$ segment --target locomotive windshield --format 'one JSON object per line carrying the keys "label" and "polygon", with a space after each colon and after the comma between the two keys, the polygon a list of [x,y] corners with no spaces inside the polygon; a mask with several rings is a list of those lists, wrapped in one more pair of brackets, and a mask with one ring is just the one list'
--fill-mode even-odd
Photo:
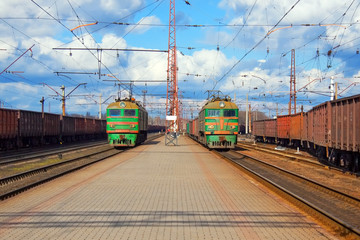
{"label": "locomotive windshield", "polygon": [[224,110],[223,115],[225,117],[235,117],[236,115],[236,114],[235,110]]}
{"label": "locomotive windshield", "polygon": [[136,116],[136,113],[134,109],[125,109],[124,112],[124,116]]}
{"label": "locomotive windshield", "polygon": [[207,110],[208,112],[208,117],[219,117],[220,115],[220,110],[209,109]]}
{"label": "locomotive windshield", "polygon": [[109,115],[110,117],[115,116],[120,116],[121,112],[121,110],[119,109],[109,109]]}

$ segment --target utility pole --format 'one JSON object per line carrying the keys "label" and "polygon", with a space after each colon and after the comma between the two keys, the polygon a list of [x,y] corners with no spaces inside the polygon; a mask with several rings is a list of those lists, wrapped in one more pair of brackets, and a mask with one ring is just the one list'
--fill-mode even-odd
{"label": "utility pole", "polygon": [[248,116],[249,118],[248,114],[249,110],[248,99],[248,92],[246,95],[246,123],[245,130],[246,136],[249,132],[249,120]]}
{"label": "utility pole", "polygon": [[295,49],[292,49],[291,52],[291,64],[290,83],[290,92],[289,111],[289,116],[293,111],[295,115],[296,113],[296,85],[295,66]]}
{"label": "utility pole", "polygon": [[252,120],[251,122],[251,104],[249,104],[249,132],[251,135],[252,130],[251,125]]}
{"label": "utility pole", "polygon": [[66,95],[65,94],[65,87],[63,84],[60,89],[62,90],[62,93],[61,94],[57,91],[45,83],[42,84],[45,86],[46,86],[52,90],[59,96],[61,97],[62,105],[62,115],[65,116],[65,102],[66,98],[80,86],[82,85],[86,85],[86,83],[81,83],[79,84],[72,90]]}
{"label": "utility pole", "polygon": [[101,107],[102,103],[102,95],[100,92],[99,99],[99,119],[102,119],[102,115],[101,117],[102,113],[102,105]]}
{"label": "utility pole", "polygon": [[42,105],[42,118],[44,118],[44,103],[45,101],[43,96],[42,99],[40,101]]}
{"label": "utility pole", "polygon": [[145,109],[146,105],[146,96],[147,90],[142,90],[143,96],[143,106]]}

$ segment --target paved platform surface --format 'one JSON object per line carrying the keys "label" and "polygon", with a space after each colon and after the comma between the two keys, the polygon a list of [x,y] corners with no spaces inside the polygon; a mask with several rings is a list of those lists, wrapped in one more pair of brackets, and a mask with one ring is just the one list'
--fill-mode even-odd
{"label": "paved platform surface", "polygon": [[336,239],[315,223],[245,176],[232,166],[217,157],[209,151],[186,137],[180,137],[179,142],[180,146],[165,146],[163,138],[127,151],[109,159],[34,188],[10,199],[0,202],[0,239],[187,239]]}

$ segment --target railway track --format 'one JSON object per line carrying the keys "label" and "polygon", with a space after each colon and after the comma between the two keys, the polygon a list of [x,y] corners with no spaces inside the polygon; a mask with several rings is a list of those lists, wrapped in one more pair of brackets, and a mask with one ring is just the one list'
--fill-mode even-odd
{"label": "railway track", "polygon": [[19,152],[13,152],[6,154],[1,154],[0,159],[0,166],[2,166],[14,163],[28,161],[39,158],[43,158],[48,157],[52,155],[62,155],[66,153],[83,149],[89,147],[89,148],[93,147],[102,146],[107,144],[107,140],[100,140],[102,141],[98,141],[87,143],[82,143],[74,145],[62,146],[48,148],[44,149],[28,150],[29,151],[22,150]]}
{"label": "railway track", "polygon": [[360,199],[354,197],[298,175],[255,158],[235,151],[227,152],[215,152],[219,155],[237,167],[289,201],[305,211],[310,215],[316,218],[334,230],[340,235],[348,237],[351,239],[356,239],[360,238]]}
{"label": "railway track", "polygon": [[252,150],[259,151],[287,158],[288,159],[299,162],[304,163],[308,165],[313,166],[320,168],[325,168],[332,171],[344,173],[352,175],[355,177],[359,177],[360,173],[356,173],[352,172],[339,168],[335,166],[331,166],[330,163],[322,161],[315,157],[311,156],[305,156],[303,155],[299,152],[291,152],[279,150],[272,148],[261,146],[259,144],[239,143],[238,142],[237,146],[248,150]]}
{"label": "railway track", "polygon": [[[94,163],[105,159],[120,153],[127,150],[117,150],[112,147],[108,145],[100,146],[101,147],[93,148],[88,151],[82,151],[76,154],[72,154],[72,157],[68,158],[58,162],[49,164],[29,170],[20,172],[12,175],[0,178],[0,200],[6,199],[33,187],[68,173],[79,169]],[[163,135],[155,135],[150,137],[145,142],[149,142]],[[31,163],[27,163],[24,165],[28,165]]]}

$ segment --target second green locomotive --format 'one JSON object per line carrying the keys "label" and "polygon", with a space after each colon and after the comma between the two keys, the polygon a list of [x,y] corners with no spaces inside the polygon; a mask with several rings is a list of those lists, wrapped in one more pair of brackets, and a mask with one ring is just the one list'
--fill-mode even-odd
{"label": "second green locomotive", "polygon": [[113,103],[109,104],[106,111],[107,121],[106,131],[108,135],[108,143],[115,147],[132,147],[143,142],[147,139],[148,118],[148,114],[144,107],[142,107],[140,103],[135,101],[135,99],[131,98],[129,99],[117,100]]}
{"label": "second green locomotive", "polygon": [[189,122],[187,126],[187,131],[190,137],[200,142],[209,148],[226,149],[234,148],[237,143],[237,135],[239,130],[238,121],[238,108],[235,103],[231,102],[231,98],[227,97],[222,98],[214,97],[206,103],[201,110],[199,114],[199,117]]}

